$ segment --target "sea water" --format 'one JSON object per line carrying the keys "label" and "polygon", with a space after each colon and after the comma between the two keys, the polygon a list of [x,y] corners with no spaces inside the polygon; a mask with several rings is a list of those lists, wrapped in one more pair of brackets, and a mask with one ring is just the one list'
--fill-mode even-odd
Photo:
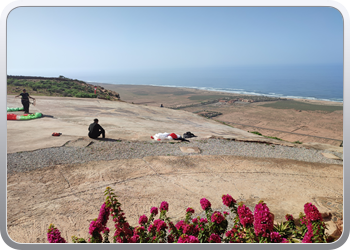
{"label": "sea water", "polygon": [[343,102],[343,64],[323,64],[321,65],[296,65],[252,66],[217,67],[195,68],[147,70],[121,71],[117,70],[113,73],[96,76],[84,76],[85,79],[96,82],[118,84],[148,85],[157,86],[183,87],[232,93],[260,95],[285,98],[299,98]]}

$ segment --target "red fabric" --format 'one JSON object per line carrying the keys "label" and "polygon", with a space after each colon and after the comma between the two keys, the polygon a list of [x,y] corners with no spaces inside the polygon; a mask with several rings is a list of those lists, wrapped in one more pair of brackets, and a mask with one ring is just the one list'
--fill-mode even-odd
{"label": "red fabric", "polygon": [[16,117],[17,119],[17,115],[15,114],[7,114],[7,120],[17,120]]}
{"label": "red fabric", "polygon": [[170,135],[173,139],[177,139],[177,135],[175,133],[171,133]]}

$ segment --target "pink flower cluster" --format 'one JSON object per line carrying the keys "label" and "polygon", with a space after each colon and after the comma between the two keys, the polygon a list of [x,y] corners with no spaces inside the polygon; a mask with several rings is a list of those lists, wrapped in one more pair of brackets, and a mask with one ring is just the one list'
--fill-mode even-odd
{"label": "pink flower cluster", "polygon": [[292,215],[288,214],[285,216],[285,219],[288,221],[293,221],[294,219]]}
{"label": "pink flower cluster", "polygon": [[164,211],[168,211],[168,206],[169,206],[167,202],[165,201],[163,201],[160,206],[160,210],[162,211],[166,210]]}
{"label": "pink flower cluster", "polygon": [[236,200],[232,198],[232,195],[231,197],[228,193],[227,195],[223,195],[222,198],[223,204],[229,207],[233,207],[233,206],[236,202]]}
{"label": "pink flower cluster", "polygon": [[200,220],[200,224],[201,223],[205,224],[209,222],[208,221],[206,218],[201,218]]}
{"label": "pink flower cluster", "polygon": [[126,243],[130,242],[131,238],[133,235],[133,233],[128,222],[127,223],[125,216],[124,217],[125,213],[124,214],[119,206],[118,209],[118,216],[112,220],[116,223],[115,226],[116,230],[114,234],[115,240],[119,243]]}
{"label": "pink flower cluster", "polygon": [[207,223],[208,223],[208,220],[205,218],[201,218],[198,225],[198,229],[201,231],[204,231]]}
{"label": "pink flower cluster", "polygon": [[[165,200],[161,203],[159,208],[161,212],[159,218],[154,220],[154,216],[158,215],[158,207],[152,207],[150,211],[151,214],[149,218],[145,215],[139,216],[139,224],[141,225],[134,228],[129,225],[121,208],[110,188],[105,192],[109,195],[106,200],[108,207],[103,203],[98,217],[90,223],[89,230],[90,237],[87,242],[95,243],[99,243],[103,241],[102,232],[106,238],[110,230],[106,227],[108,220],[110,214],[115,224],[114,242],[123,243],[136,243],[141,242],[160,243],[171,242],[186,243],[199,243],[198,236],[201,242],[217,243],[226,242],[234,243],[255,242],[289,243],[288,239],[284,238],[277,232],[273,232],[273,215],[265,203],[261,201],[255,206],[254,213],[245,205],[241,202],[236,207],[236,201],[228,194],[222,196],[223,204],[229,207],[233,213],[237,213],[240,223],[236,223],[236,217],[234,220],[235,224],[232,229],[226,232],[227,226],[227,222],[226,218],[229,213],[225,211],[222,213],[218,211],[213,212],[211,208],[211,203],[205,198],[200,199],[200,204],[205,213],[208,218],[202,218],[198,217],[191,220],[191,216],[195,211],[190,207],[186,209],[186,219],[179,221],[175,226],[166,213],[169,208],[169,204]],[[304,207],[305,215],[301,212],[299,216],[301,224],[304,224],[302,231],[307,227],[307,231],[302,240],[305,243],[332,241],[332,239],[326,238],[325,231],[326,228],[321,215],[316,207],[310,203],[306,203]],[[66,243],[65,239],[62,238],[58,229],[51,224],[48,229],[47,238],[50,243]],[[294,217],[288,213],[285,217],[289,223],[284,224],[295,231]],[[74,242],[86,242],[74,236],[72,238]],[[294,237],[301,239],[299,234],[293,233]],[[223,239],[225,233],[226,239]]]}
{"label": "pink flower cluster", "polygon": [[130,238],[129,243],[138,243],[140,238],[140,235],[144,234],[145,230],[145,227],[143,226],[138,226],[136,227],[135,227],[133,232],[133,236]]}
{"label": "pink flower cluster", "polygon": [[60,231],[51,224],[48,230],[47,237],[48,242],[51,243],[67,243],[65,239],[61,237]]}
{"label": "pink flower cluster", "polygon": [[205,210],[211,207],[211,203],[205,198],[202,198],[200,201],[201,206],[203,210]]}
{"label": "pink flower cluster", "polygon": [[145,224],[148,222],[148,219],[146,215],[142,215],[141,217],[140,215],[139,222],[140,225]]}
{"label": "pink flower cluster", "polygon": [[192,213],[193,214],[195,212],[193,208],[189,207],[188,209],[187,207],[186,213]]}
{"label": "pink flower cluster", "polygon": [[300,216],[300,223],[306,225],[308,224],[308,220],[307,220],[306,216],[302,216],[301,218]]}
{"label": "pink flower cluster", "polygon": [[225,235],[229,238],[229,242],[232,243],[238,243],[242,242],[241,239],[242,237],[243,239],[243,234],[238,231],[239,227],[238,225],[235,225],[231,230],[227,231]]}
{"label": "pink flower cluster", "polygon": [[282,238],[280,234],[277,232],[271,232],[270,235],[270,239],[272,243],[289,243],[289,242],[286,238]]}
{"label": "pink flower cluster", "polygon": [[307,225],[308,231],[306,232],[302,241],[302,243],[312,243],[313,232],[312,223],[309,221]]}
{"label": "pink flower cluster", "polygon": [[211,221],[215,223],[219,224],[226,219],[224,217],[219,211],[215,211],[212,215],[211,217]]}
{"label": "pink flower cluster", "polygon": [[150,213],[154,215],[155,217],[158,213],[158,208],[156,207],[152,207],[150,211]]}
{"label": "pink flower cluster", "polygon": [[238,207],[237,212],[239,216],[240,222],[244,228],[248,226],[253,224],[254,220],[254,219],[253,215],[251,211],[246,205],[242,204],[241,203]]}
{"label": "pink flower cluster", "polygon": [[219,235],[215,234],[211,234],[208,240],[210,244],[211,243],[221,243],[221,239]]}
{"label": "pink flower cluster", "polygon": [[97,219],[97,221],[99,221],[103,227],[105,227],[108,221],[110,213],[110,209],[106,207],[106,205],[107,204],[103,203],[100,209],[100,211],[99,215]]}
{"label": "pink flower cluster", "polygon": [[198,235],[199,231],[199,227],[197,224],[196,226],[192,224],[193,225],[189,224],[187,224],[182,227],[183,228],[183,232],[184,234],[188,234],[188,235],[190,234],[196,236]]}
{"label": "pink flower cluster", "polygon": [[182,220],[178,222],[175,226],[178,230],[182,229],[182,226],[186,223]]}
{"label": "pink flower cluster", "polygon": [[184,234],[190,235],[188,234],[197,235],[198,235],[199,230],[199,226],[197,225],[190,224],[186,224],[183,220],[181,220],[174,226],[181,232],[182,230],[183,234]]}
{"label": "pink flower cluster", "polygon": [[[316,207],[310,203],[305,203],[304,208],[305,216],[300,217],[300,223],[306,225],[308,230],[307,231],[304,236],[302,243],[312,243],[314,238],[314,240],[322,240],[322,235],[324,234],[323,230],[320,229],[323,219],[321,215]],[[312,222],[316,222],[317,223],[314,232]],[[313,237],[316,235],[317,237]]]}
{"label": "pink flower cluster", "polygon": [[94,243],[95,241],[100,242],[102,242],[102,237],[100,233],[103,229],[103,227],[102,225],[99,221],[95,220],[94,220],[90,223],[89,228],[89,233],[94,239]]}
{"label": "pink flower cluster", "polygon": [[199,243],[199,241],[197,237],[190,235],[188,235],[184,234],[180,236],[178,240],[178,243]]}
{"label": "pink flower cluster", "polygon": [[137,243],[139,241],[140,237],[139,235],[135,234],[130,238],[129,243]]}
{"label": "pink flower cluster", "polygon": [[89,240],[95,242],[102,242],[102,238],[101,233],[102,232],[106,229],[106,225],[108,221],[110,213],[110,209],[106,207],[106,203],[103,203],[100,209],[99,215],[97,219],[92,221],[90,224],[89,229],[89,234],[94,238]]}
{"label": "pink flower cluster", "polygon": [[263,237],[268,237],[268,234],[273,231],[273,220],[272,215],[269,210],[265,203],[261,202],[255,206],[254,215],[254,231],[256,235],[260,235]]}
{"label": "pink flower cluster", "polygon": [[164,230],[169,227],[167,225],[163,220],[160,219],[158,219],[154,221],[152,226],[152,223],[149,227],[148,231],[156,230],[158,232],[162,231],[160,230]]}
{"label": "pink flower cluster", "polygon": [[317,220],[321,221],[323,220],[321,215],[316,207],[310,203],[306,203],[304,206],[304,211],[306,215],[306,218],[311,221],[317,221]]}

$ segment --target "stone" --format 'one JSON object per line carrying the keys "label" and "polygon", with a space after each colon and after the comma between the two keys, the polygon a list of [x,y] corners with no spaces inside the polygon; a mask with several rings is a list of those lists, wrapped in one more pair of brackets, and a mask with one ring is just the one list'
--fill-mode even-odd
{"label": "stone", "polygon": [[336,228],[331,235],[333,237],[336,239],[337,239],[342,235],[343,229],[343,222],[342,220],[338,220],[335,224]]}
{"label": "stone", "polygon": [[322,153],[323,156],[330,159],[341,160],[342,160],[342,159],[338,157],[333,154],[329,153]]}
{"label": "stone", "polygon": [[184,153],[199,153],[201,152],[199,148],[197,147],[180,147],[180,150]]}
{"label": "stone", "polygon": [[325,213],[321,213],[322,218],[325,219],[330,219],[332,216],[333,215],[329,212],[323,212]]}

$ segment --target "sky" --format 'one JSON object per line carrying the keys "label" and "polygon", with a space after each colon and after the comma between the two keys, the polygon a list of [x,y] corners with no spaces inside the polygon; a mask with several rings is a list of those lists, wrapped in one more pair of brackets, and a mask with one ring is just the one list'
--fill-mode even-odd
{"label": "sky", "polygon": [[245,66],[336,64],[343,64],[343,21],[340,11],[330,7],[19,7],[11,11],[7,20],[7,74],[12,75],[54,76],[62,75],[73,78],[87,74],[106,74],[112,72],[126,72],[156,70],[167,70]]}

